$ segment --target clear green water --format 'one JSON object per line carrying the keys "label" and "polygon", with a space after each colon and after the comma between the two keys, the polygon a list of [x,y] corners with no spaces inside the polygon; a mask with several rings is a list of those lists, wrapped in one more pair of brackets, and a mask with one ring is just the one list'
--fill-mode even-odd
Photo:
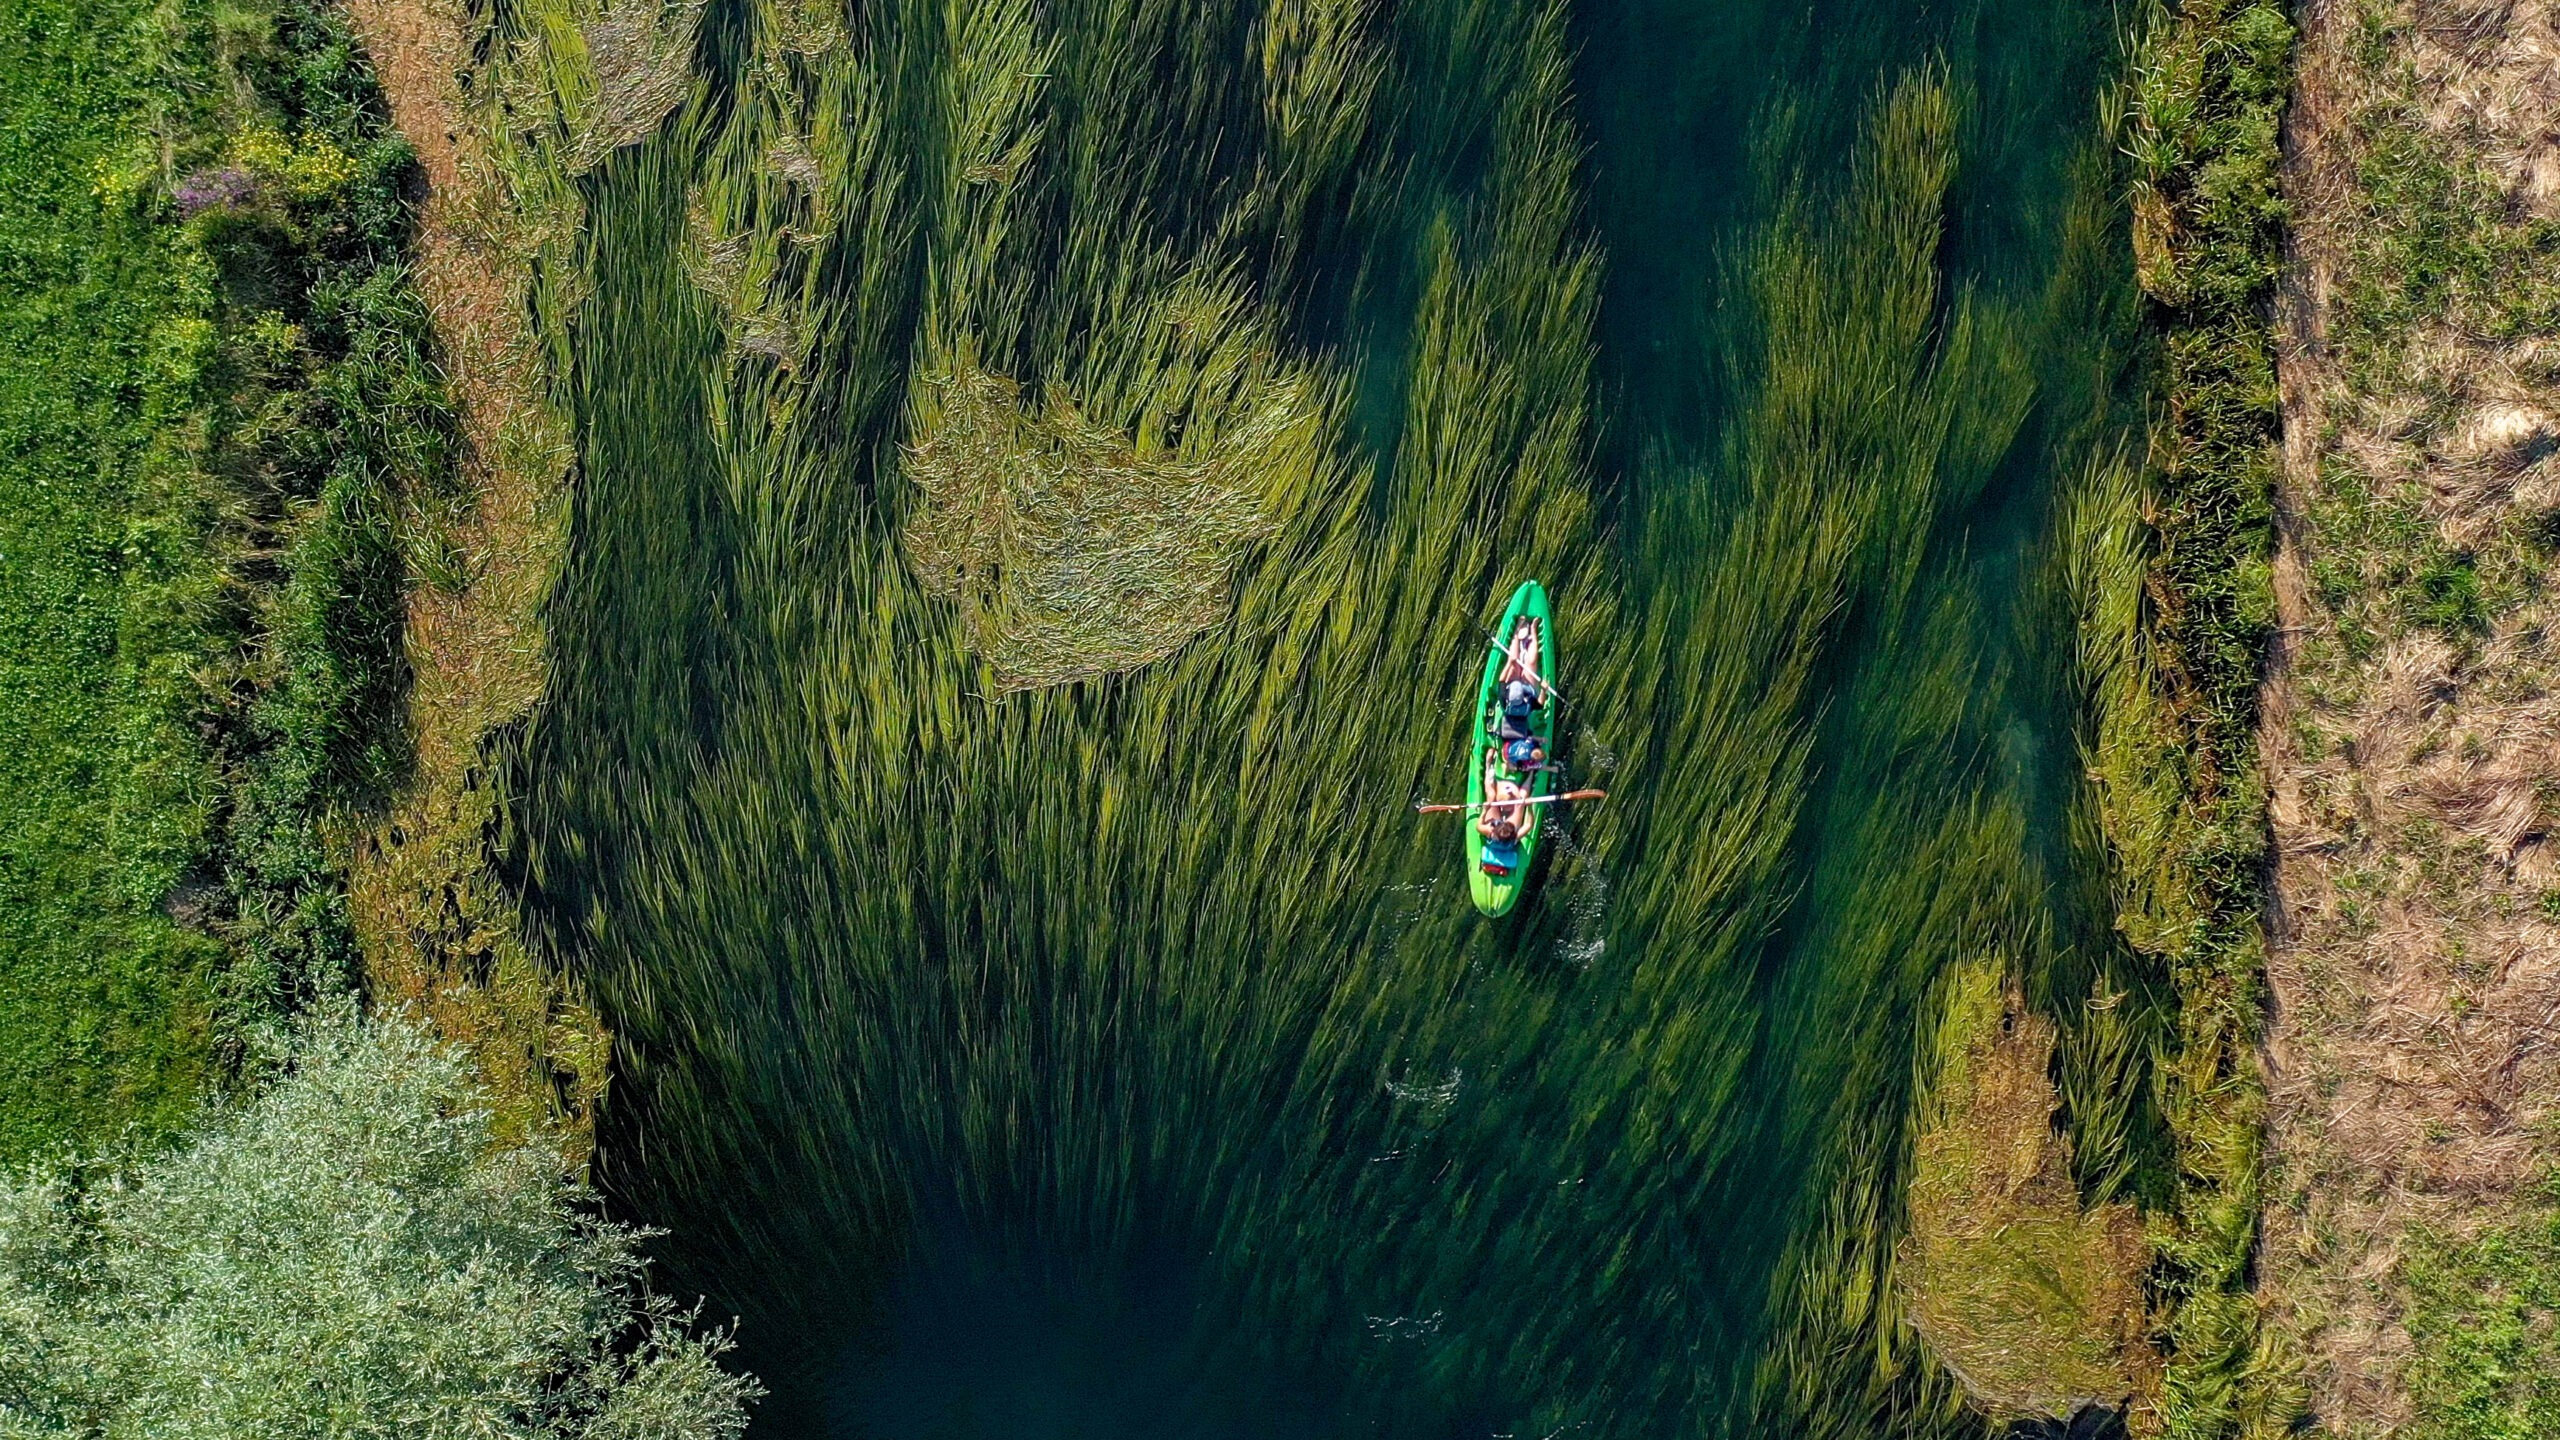
{"label": "clear green water", "polygon": [[[739,1315],[770,1435],[1327,1437],[1960,1433],[1968,1422],[1880,1305],[1919,1013],[1948,962],[1990,948],[2048,963],[2068,933],[2070,736],[2046,536],[2058,491],[2119,433],[2130,307],[2096,120],[2112,19],[2094,3],[1539,6],[1512,0],[1273,6],[1312,21],[1281,45],[1258,5],[899,0],[866,8],[846,45],[788,42],[789,4],[717,11],[704,95],[677,125],[588,182],[595,289],[575,323],[584,489],[555,622],[555,693],[527,743],[523,855],[536,910],[608,1005],[621,1045],[601,1164],[619,1205],[668,1229],[665,1282]],[[911,477],[957,355],[1165,455],[1251,454],[1261,513],[1212,624],[1162,661],[1078,684],[1004,694],[984,618],[919,582],[901,535],[925,505]],[[1410,805],[1462,791],[1462,729],[1484,627],[1516,581],[1534,574],[1557,596],[1573,770],[1615,798],[1569,818],[1528,902],[1498,923],[1469,907],[1453,830]],[[1184,283],[1216,288],[1304,392],[1199,382],[1201,322],[1147,308]],[[748,290],[704,283],[705,232],[741,234]],[[1252,413],[1312,416],[1309,446],[1245,451]],[[776,159],[795,135],[834,157],[814,180]]]}

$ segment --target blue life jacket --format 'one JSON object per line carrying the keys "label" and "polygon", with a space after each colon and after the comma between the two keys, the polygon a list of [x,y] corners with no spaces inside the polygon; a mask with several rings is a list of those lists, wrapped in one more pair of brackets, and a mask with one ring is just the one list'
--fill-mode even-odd
{"label": "blue life jacket", "polygon": [[1487,869],[1499,869],[1509,872],[1516,872],[1522,862],[1518,841],[1501,841],[1487,838],[1482,840],[1482,861]]}
{"label": "blue life jacket", "polygon": [[1526,770],[1537,762],[1537,744],[1533,736],[1508,740],[1503,749],[1504,762],[1515,769]]}
{"label": "blue life jacket", "polygon": [[1506,743],[1531,737],[1530,720],[1538,704],[1536,688],[1521,681],[1514,681],[1506,685],[1502,698],[1501,719],[1497,729],[1497,738]]}

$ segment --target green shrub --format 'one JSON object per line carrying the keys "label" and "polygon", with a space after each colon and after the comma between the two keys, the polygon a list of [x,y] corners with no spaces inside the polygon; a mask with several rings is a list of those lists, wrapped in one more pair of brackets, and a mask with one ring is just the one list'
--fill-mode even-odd
{"label": "green shrub", "polygon": [[729,1342],[644,1287],[638,1231],[584,1213],[549,1140],[498,1150],[464,1059],[399,1017],[366,1022],[343,1000],[322,1004],[285,1044],[279,1076],[242,1104],[216,1112],[175,1151],[128,1166],[56,1158],[0,1186],[0,1435],[242,1437],[447,1435],[682,1440],[739,1435],[759,1385],[716,1364]]}
{"label": "green shrub", "polygon": [[213,347],[190,445],[199,487],[223,520],[207,541],[225,564],[230,605],[219,640],[233,651],[203,704],[225,786],[212,845],[228,903],[216,926],[235,952],[222,986],[231,1030],[346,983],[357,971],[340,876],[321,836],[332,815],[379,807],[404,779],[413,753],[405,729],[404,601],[410,572],[402,524],[414,498],[449,487],[456,457],[455,422],[433,354],[430,322],[407,271],[416,158],[389,127],[372,80],[337,9],[300,0],[270,0],[217,13],[189,4],[161,14],[162,136],[171,157],[165,185],[137,184],[134,204],[180,232],[211,274]]}

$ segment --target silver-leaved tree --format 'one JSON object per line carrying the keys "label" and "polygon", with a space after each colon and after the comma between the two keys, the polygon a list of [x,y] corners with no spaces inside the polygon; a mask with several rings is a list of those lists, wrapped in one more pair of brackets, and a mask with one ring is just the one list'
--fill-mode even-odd
{"label": "silver-leaved tree", "polygon": [[293,1437],[576,1437],[580,1440],[734,1440],[760,1387],[716,1363],[729,1342],[645,1287],[638,1232],[585,1213],[549,1145],[496,1145],[464,1061],[400,1018],[367,1020],[346,1003],[325,1005],[295,1032],[277,1077],[243,1103],[215,1112],[177,1148],[128,1166],[54,1159],[0,1183],[0,1436],[166,1437],[170,1440],[289,1440]]}

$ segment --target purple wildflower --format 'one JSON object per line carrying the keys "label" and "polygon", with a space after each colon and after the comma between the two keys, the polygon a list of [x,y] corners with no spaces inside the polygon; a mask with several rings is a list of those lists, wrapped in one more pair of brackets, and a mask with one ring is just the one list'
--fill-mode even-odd
{"label": "purple wildflower", "polygon": [[256,178],[238,166],[224,166],[219,168],[197,171],[180,182],[171,194],[183,216],[192,217],[209,208],[237,206],[254,199],[259,187]]}

